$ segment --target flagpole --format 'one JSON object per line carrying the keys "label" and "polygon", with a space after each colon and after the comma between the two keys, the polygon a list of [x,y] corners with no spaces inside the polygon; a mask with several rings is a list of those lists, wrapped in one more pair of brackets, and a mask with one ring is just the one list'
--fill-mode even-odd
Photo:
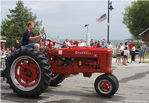
{"label": "flagpole", "polygon": [[107,27],[107,42],[109,42],[109,24],[110,20],[108,19],[110,19],[109,15],[110,17],[110,10],[114,9],[112,6],[112,1],[108,0],[108,14]]}
{"label": "flagpole", "polygon": [[107,42],[109,42],[109,0],[108,1],[108,14],[107,27]]}

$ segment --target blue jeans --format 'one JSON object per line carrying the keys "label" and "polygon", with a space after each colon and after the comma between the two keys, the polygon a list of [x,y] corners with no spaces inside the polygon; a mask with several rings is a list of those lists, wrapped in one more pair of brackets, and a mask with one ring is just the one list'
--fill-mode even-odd
{"label": "blue jeans", "polygon": [[30,43],[26,45],[24,45],[24,48],[34,48],[34,43]]}

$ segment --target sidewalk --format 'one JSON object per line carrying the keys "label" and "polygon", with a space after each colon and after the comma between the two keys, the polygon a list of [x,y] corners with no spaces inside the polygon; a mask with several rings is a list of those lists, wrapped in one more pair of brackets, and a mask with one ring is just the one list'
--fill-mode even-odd
{"label": "sidewalk", "polygon": [[[116,62],[116,58],[112,58],[112,67],[115,68],[122,67],[126,67],[130,66],[128,67],[137,66],[143,66],[147,65],[148,67],[149,63],[139,63],[139,59],[134,60],[137,62],[133,63],[130,63],[131,61],[130,57],[129,60],[128,58],[129,63],[127,63],[127,66],[122,64],[118,65]],[[149,59],[145,59],[145,62],[149,62]]]}
{"label": "sidewalk", "polygon": [[[112,58],[112,64],[115,63],[116,59],[117,58]],[[136,62],[139,62],[139,59],[136,59]],[[149,59],[145,59],[146,62],[149,61]],[[128,61],[130,62],[131,60],[129,57]]]}

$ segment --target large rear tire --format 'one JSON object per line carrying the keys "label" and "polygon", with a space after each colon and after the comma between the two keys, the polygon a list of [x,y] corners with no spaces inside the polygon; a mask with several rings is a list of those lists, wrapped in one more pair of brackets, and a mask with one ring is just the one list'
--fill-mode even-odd
{"label": "large rear tire", "polygon": [[51,72],[50,69],[50,65],[49,67],[48,61],[45,56],[45,55],[34,49],[30,48],[23,48],[16,50],[10,57],[7,62],[6,67],[7,73],[6,78],[7,76],[7,81],[12,89],[18,94],[24,97],[38,97],[42,92],[43,94],[44,90],[48,88],[48,84],[50,80],[50,76],[49,76]]}
{"label": "large rear tire", "polygon": [[52,86],[56,86],[62,82],[65,78],[63,74],[56,74],[52,73],[50,77],[51,77],[49,85]]}
{"label": "large rear tire", "polygon": [[105,97],[110,97],[114,95],[117,91],[119,87],[119,83],[117,78],[112,74],[104,74],[102,75],[97,77],[94,84],[94,87],[96,91],[100,96]]}

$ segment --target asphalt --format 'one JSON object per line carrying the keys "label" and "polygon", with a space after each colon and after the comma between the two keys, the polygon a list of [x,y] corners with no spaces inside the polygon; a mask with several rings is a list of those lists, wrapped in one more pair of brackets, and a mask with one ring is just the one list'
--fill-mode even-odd
{"label": "asphalt", "polygon": [[120,85],[120,86],[116,94],[111,98],[105,98],[101,97],[95,92],[94,87],[94,82],[97,77],[102,74],[93,74],[91,78],[84,78],[82,74],[76,75],[65,79],[61,84],[56,87],[49,87],[40,97],[35,99],[29,98],[24,98],[19,96],[11,90],[5,80],[4,82],[1,77],[1,103],[149,103],[149,81],[148,83],[149,77],[149,64],[140,63],[133,63],[126,66],[113,64],[113,68],[114,70],[113,74],[118,78]]}

